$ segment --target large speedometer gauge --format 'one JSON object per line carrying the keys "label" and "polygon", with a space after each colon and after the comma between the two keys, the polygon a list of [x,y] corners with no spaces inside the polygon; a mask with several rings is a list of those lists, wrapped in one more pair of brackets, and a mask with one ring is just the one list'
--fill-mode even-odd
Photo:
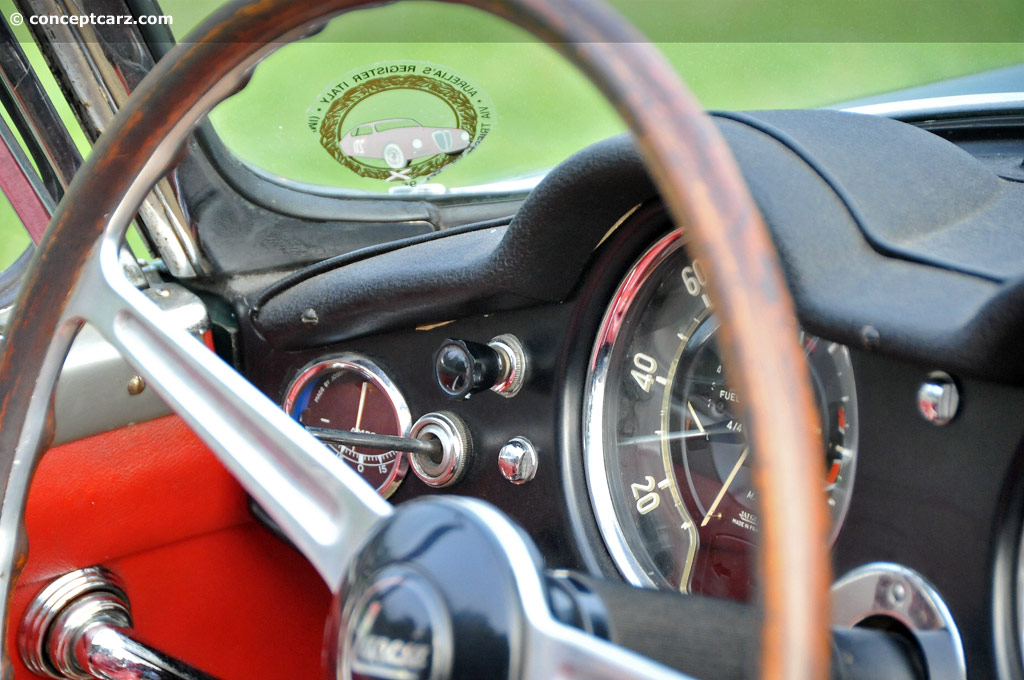
{"label": "large speedometer gauge", "polygon": [[[748,444],[737,406],[743,397],[726,382],[717,342],[718,321],[705,290],[707,276],[699,261],[689,259],[677,232],[663,237],[637,261],[619,287],[604,317],[590,361],[584,419],[586,471],[592,504],[609,553],[625,578],[636,585],[668,588],[745,600],[752,595],[755,545],[759,527],[758,505],[751,474],[754,453]],[[823,425],[821,461],[808,461],[822,466],[823,501],[830,505],[833,541],[847,510],[854,473],[857,444],[857,405],[849,351],[844,346],[804,334],[801,338],[811,373],[814,393]]]}

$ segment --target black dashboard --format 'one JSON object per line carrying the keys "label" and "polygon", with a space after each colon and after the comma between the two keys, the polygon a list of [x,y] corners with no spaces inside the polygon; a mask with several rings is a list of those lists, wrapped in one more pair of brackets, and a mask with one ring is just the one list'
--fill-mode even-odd
{"label": "black dashboard", "polygon": [[[805,329],[826,342],[850,348],[859,434],[848,511],[833,547],[834,575],[879,562],[899,564],[919,574],[945,602],[962,642],[967,678],[1022,677],[1018,549],[1024,511],[1021,444],[1024,433],[1024,359],[1019,340],[1024,320],[1024,186],[1020,183],[1024,118],[1015,115],[931,117],[914,126],[875,117],[819,111],[721,115],[717,118],[774,236]],[[507,513],[532,536],[549,566],[622,578],[594,513],[585,460],[586,387],[598,331],[620,284],[640,255],[672,229],[630,140],[622,136],[587,149],[554,170],[507,223],[489,222],[411,238],[302,269],[237,303],[242,373],[282,405],[302,372],[340,356],[360,356],[383,372],[402,396],[413,419],[430,412],[454,412],[468,428],[474,452],[459,482],[438,490],[408,474],[389,497],[397,505],[425,494],[452,493],[484,499]],[[526,352],[529,374],[520,392],[510,399],[487,391],[453,402],[437,385],[434,354],[449,337],[484,343],[505,333],[517,337]],[[919,389],[938,370],[948,377],[959,399],[949,424],[928,423],[919,410]],[[515,436],[532,442],[538,457],[536,475],[525,484],[510,484],[498,469],[498,451]]]}

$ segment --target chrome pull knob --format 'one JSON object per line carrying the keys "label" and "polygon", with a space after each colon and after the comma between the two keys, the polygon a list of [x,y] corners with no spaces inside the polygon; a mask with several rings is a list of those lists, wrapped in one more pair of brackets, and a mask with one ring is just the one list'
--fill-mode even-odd
{"label": "chrome pull knob", "polygon": [[466,340],[449,338],[443,343],[434,355],[434,370],[437,384],[446,395],[454,399],[466,399],[475,393],[489,389],[505,397],[515,396],[522,387],[526,377],[527,359],[523,345],[515,336],[504,334],[496,337],[486,344]]}
{"label": "chrome pull knob", "polygon": [[500,381],[503,370],[500,354],[489,345],[460,339],[447,339],[435,354],[435,376],[439,386],[445,394],[454,399],[464,399],[477,392],[489,389]]}
{"label": "chrome pull knob", "polygon": [[27,609],[19,630],[18,639],[19,652],[26,666],[35,673],[53,678],[75,680],[88,680],[95,678],[110,680],[213,680],[213,677],[144,644],[130,636],[132,621],[129,600],[119,579],[109,570],[97,566],[71,572],[49,583],[36,597]]}

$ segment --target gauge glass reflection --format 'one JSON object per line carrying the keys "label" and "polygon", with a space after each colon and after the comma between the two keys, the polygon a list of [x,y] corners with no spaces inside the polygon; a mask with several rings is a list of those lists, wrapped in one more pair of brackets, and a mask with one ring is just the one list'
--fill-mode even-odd
{"label": "gauge glass reflection", "polygon": [[[760,518],[751,472],[754,458],[738,415],[742,397],[727,384],[718,346],[718,321],[706,292],[707,276],[699,261],[689,260],[677,233],[664,237],[638,260],[620,285],[602,323],[589,367],[585,416],[585,452],[588,484],[599,527],[614,562],[627,580],[635,584],[748,600],[753,595],[754,555]],[[823,426],[823,501],[830,505],[833,541],[845,515],[854,474],[857,439],[856,397],[848,349],[841,345],[804,334],[800,336],[810,368],[814,393]]]}

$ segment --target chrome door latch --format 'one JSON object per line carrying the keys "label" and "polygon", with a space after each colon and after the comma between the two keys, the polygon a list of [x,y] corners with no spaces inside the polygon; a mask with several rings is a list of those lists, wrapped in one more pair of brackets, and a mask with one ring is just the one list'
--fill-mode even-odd
{"label": "chrome door latch", "polygon": [[130,604],[120,579],[104,567],[95,566],[74,571],[52,581],[41,591],[27,608],[18,633],[19,652],[26,666],[35,673],[53,678],[72,680],[88,680],[95,678],[110,680],[214,680],[211,676],[148,646],[131,636],[132,622]]}

